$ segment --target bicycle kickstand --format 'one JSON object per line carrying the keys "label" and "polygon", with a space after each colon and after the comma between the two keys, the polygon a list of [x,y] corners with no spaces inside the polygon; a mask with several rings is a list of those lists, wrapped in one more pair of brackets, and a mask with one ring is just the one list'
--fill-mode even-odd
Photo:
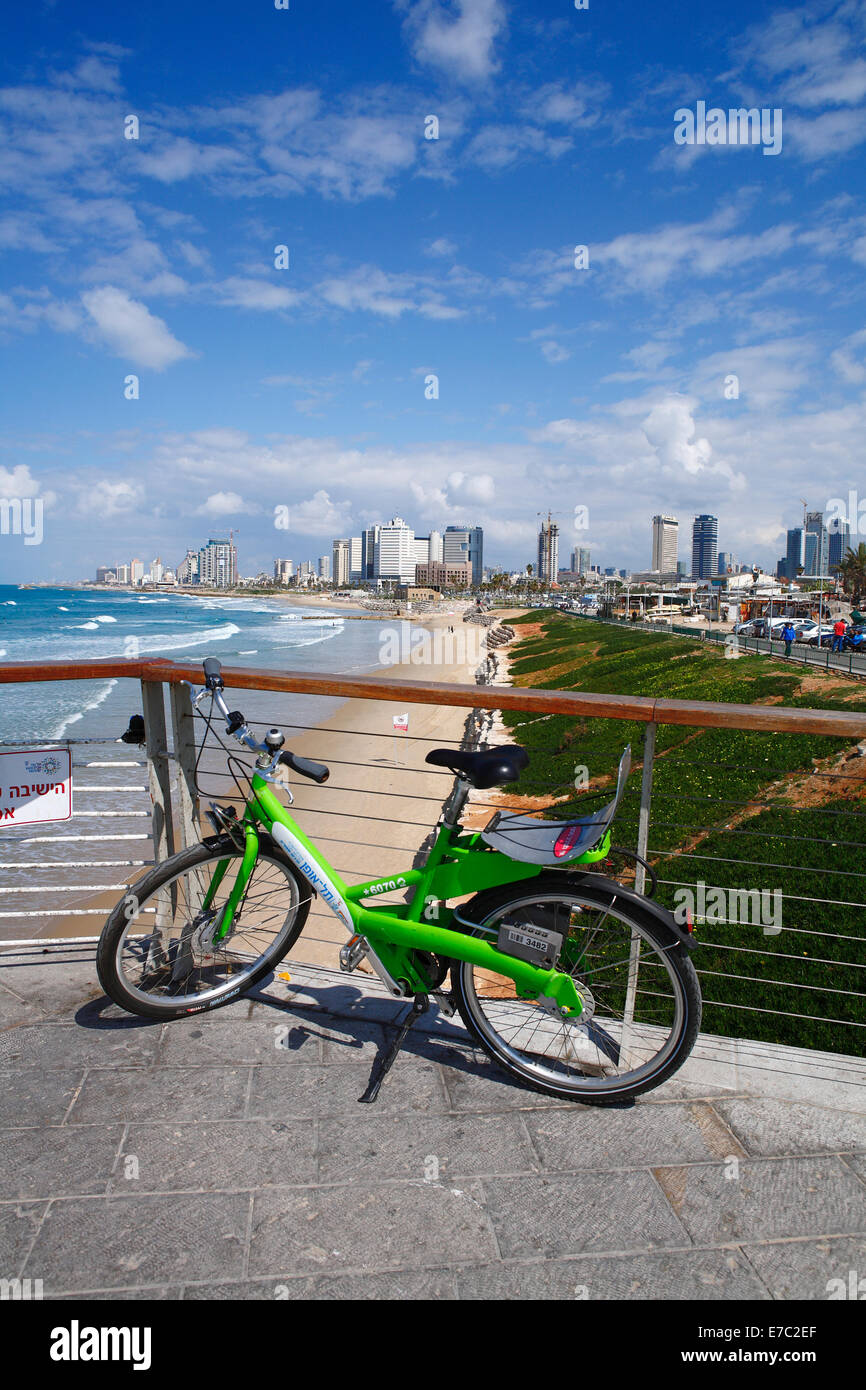
{"label": "bicycle kickstand", "polygon": [[378,1056],[365,1093],[359,1099],[359,1103],[375,1103],[385,1077],[391,1068],[412,1026],[429,1009],[429,1001],[425,994],[417,994],[403,1018],[397,1035],[387,1054]]}

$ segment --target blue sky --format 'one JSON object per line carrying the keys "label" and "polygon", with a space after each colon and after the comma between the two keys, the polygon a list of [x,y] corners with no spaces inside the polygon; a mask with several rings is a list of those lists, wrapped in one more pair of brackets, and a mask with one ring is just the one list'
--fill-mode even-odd
{"label": "blue sky", "polygon": [[[292,0],[288,12],[267,1],[142,5],[11,3],[0,61],[0,394],[0,496],[44,499],[44,543],[0,535],[0,580],[75,579],[133,555],[175,564],[188,546],[236,528],[242,573],[325,553],[332,540],[397,512],[420,532],[463,520],[485,526],[485,562],[520,568],[534,558],[537,512],[558,514],[563,562],[572,544],[588,545],[601,565],[648,567],[652,513],[678,514],[682,559],[695,512],[718,514],[720,547],[772,568],[802,510],[866,487],[863,464],[866,429],[866,205],[866,6],[862,3],[704,7],[561,0]],[[697,104],[782,110],[782,147],[676,145],[674,112]],[[289,506],[292,531],[274,530],[274,508]],[[574,507],[588,507],[589,528],[573,530]],[[127,375],[139,376],[140,399],[124,399]],[[589,268],[574,268],[574,246],[589,247]],[[275,246],[289,247],[289,268],[274,267]],[[139,118],[139,139],[123,138],[128,115]],[[439,139],[424,139],[428,116],[437,116]],[[438,400],[424,396],[429,375],[439,378]],[[738,398],[724,395],[728,376],[738,377]]]}

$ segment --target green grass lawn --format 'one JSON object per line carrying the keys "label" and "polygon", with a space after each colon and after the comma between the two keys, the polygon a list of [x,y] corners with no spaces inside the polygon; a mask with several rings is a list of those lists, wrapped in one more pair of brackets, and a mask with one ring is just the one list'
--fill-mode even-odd
{"label": "green grass lawn", "polygon": [[[658,726],[648,855],[659,877],[658,899],[673,909],[677,884],[767,891],[766,907],[773,911],[773,892],[781,891],[781,933],[766,935],[760,923],[697,922],[695,960],[705,998],[704,1031],[862,1055],[866,1052],[866,1029],[844,1025],[866,1022],[866,930],[866,798],[834,792],[838,758],[853,746],[840,738]],[[746,704],[770,700],[785,706],[866,711],[866,695],[856,683],[754,654],[734,660],[689,638],[644,633],[545,610],[514,621],[514,626],[540,628],[510,649],[515,685]],[[514,740],[528,748],[532,763],[509,793],[558,798],[547,814],[560,818],[582,814],[608,799],[622,748],[630,742],[635,765],[642,757],[644,726],[634,722],[505,711],[502,717]],[[635,849],[641,783],[639,767],[634,770],[615,827],[614,842]],[[580,768],[594,781],[591,792],[575,790]],[[799,807],[790,781],[802,783],[808,805]]]}

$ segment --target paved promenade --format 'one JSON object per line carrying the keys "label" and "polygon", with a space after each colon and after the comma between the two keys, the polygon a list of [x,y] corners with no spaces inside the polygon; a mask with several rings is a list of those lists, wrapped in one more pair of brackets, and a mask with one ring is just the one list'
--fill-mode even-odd
{"label": "paved promenade", "polygon": [[464,1029],[434,1013],[398,1058],[375,1106],[359,1106],[374,1057],[403,1007],[357,976],[284,962],[292,982],[275,977],[253,996],[192,1020],[163,1025],[130,1018],[106,1002],[97,985],[92,945],[66,948],[6,948],[0,962],[0,1276],[42,1279],[45,1297],[281,1299],[286,1298],[828,1299],[828,1282],[866,1269],[866,1068],[861,1061],[703,1038],[685,1070],[627,1111],[563,1105],[518,1088],[471,1047]]}

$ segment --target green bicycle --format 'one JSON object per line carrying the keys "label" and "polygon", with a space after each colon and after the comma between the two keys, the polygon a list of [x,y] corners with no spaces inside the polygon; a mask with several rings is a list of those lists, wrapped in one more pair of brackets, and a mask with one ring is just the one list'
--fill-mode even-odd
{"label": "green bicycle", "polygon": [[[111,912],[96,952],[100,984],[113,1001],[133,1013],[160,1020],[177,1019],[224,1005],[256,984],[290,951],[302,932],[314,893],[340,918],[350,936],[340,952],[340,968],[349,973],[366,961],[396,999],[412,1000],[393,1045],[362,1100],[373,1100],[411,1025],[434,1001],[447,1018],[459,1014],[473,1040],[519,1082],[560,1099],[619,1106],[670,1077],[686,1060],[697,1036],[701,1011],[700,987],[689,954],[691,935],[664,907],[591,869],[611,850],[611,827],[630,767],[629,749],[623,754],[614,799],[599,812],[562,823],[496,813],[482,832],[466,832],[458,823],[470,789],[513,783],[529,761],[525,749],[509,745],[474,752],[434,748],[425,761],[452,771],[456,778],[424,866],[348,886],[281,803],[282,766],[319,783],[328,780],[328,768],[283,750],[284,736],[274,728],[259,743],[240,714],[227,709],[219,661],[204,661],[205,687],[195,694],[195,707],[209,695],[232,737],[258,755],[244,812],[212,803],[208,814],[216,833],[151,869]],[[405,887],[408,900],[396,903],[375,900]]]}

